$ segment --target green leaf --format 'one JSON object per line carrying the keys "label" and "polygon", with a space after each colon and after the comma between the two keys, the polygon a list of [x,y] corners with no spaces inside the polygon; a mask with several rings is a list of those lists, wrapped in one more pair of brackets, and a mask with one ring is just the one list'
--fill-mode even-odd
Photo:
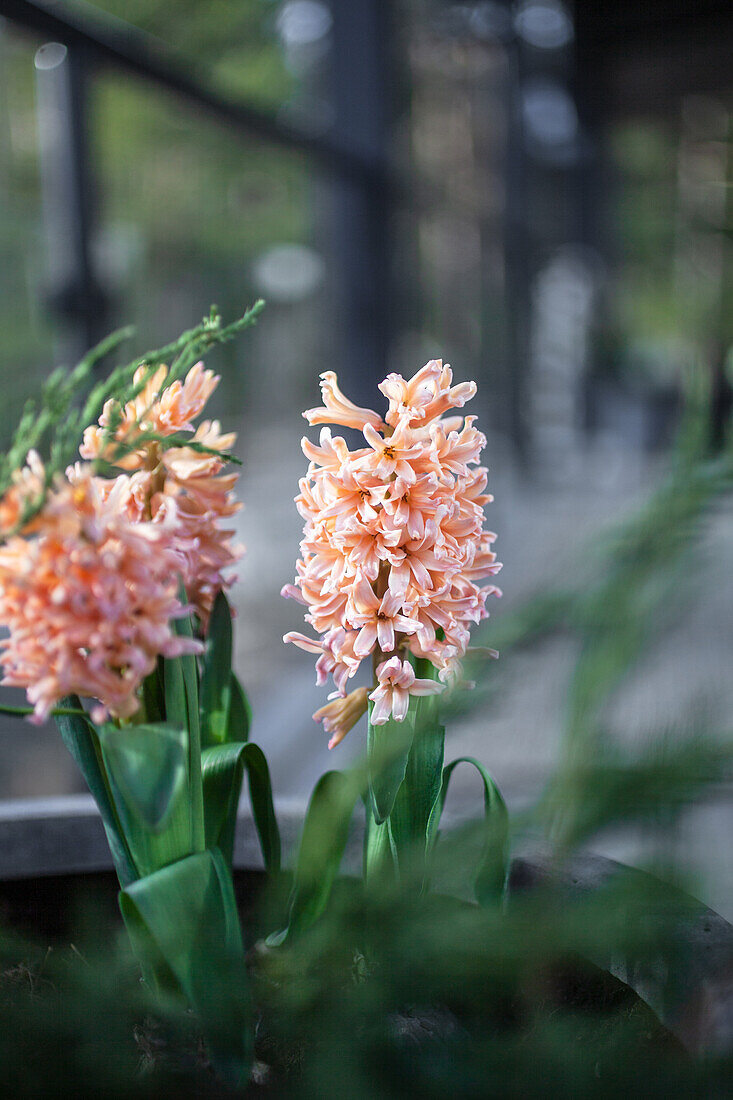
{"label": "green leaf", "polygon": [[384,725],[374,726],[370,723],[374,703],[370,702],[367,741],[367,752],[369,772],[369,792],[375,821],[380,824],[389,817],[405,774],[411,744],[414,732],[414,711],[410,710],[402,722],[397,722],[391,718]]}
{"label": "green leaf", "polygon": [[[81,771],[100,812],[115,866],[121,885],[128,885],[139,876],[121,825],[102,764],[101,751],[97,731],[89,718],[73,714],[66,714],[59,711],[55,716],[56,723],[65,744]],[[72,695],[60,700],[60,707],[69,710],[84,712],[78,696]]]}
{"label": "green leaf", "polygon": [[[412,738],[401,779],[389,816],[379,823],[372,805],[367,807],[367,825],[365,851],[365,874],[368,880],[390,865],[397,878],[408,869],[417,872],[422,888],[426,886],[427,858],[431,844],[429,829],[432,814],[440,796],[444,757],[444,728],[438,720],[438,699],[436,695],[410,698],[407,718],[412,728]],[[435,678],[438,672],[428,660],[417,660],[415,673],[421,678]],[[395,769],[394,782],[399,778],[399,772]],[[409,737],[409,728],[401,737]]]}
{"label": "green leaf", "polygon": [[226,742],[231,698],[232,666],[232,625],[230,608],[225,593],[221,589],[217,594],[210,617],[202,669],[200,698],[202,743],[203,747]]}
{"label": "green leaf", "polygon": [[243,755],[247,773],[251,807],[261,846],[266,869],[273,874],[279,873],[281,864],[281,843],[279,829],[274,808],[270,775],[265,755],[255,743],[246,744]]}
{"label": "green leaf", "polygon": [[155,669],[143,681],[142,687],[143,703],[143,711],[145,719],[148,723],[165,723],[166,715],[165,700],[163,684],[163,669],[162,658],[159,657]]}
{"label": "green leaf", "polygon": [[252,722],[252,713],[248,698],[242,686],[234,672],[231,673],[231,695],[229,713],[229,720],[226,738],[227,741],[248,741]]}
{"label": "green leaf", "polygon": [[[184,728],[188,729],[192,741],[200,748],[199,690],[196,658],[192,653],[176,658],[180,665],[182,675],[187,721]],[[193,628],[191,616],[187,615],[173,621],[174,632],[180,637],[193,638]],[[179,589],[179,600],[185,604],[188,600],[182,584]],[[171,716],[167,715],[169,722]]]}
{"label": "green leaf", "polygon": [[482,764],[472,757],[460,757],[444,768],[440,795],[432,813],[428,831],[431,837],[437,836],[437,829],[444,806],[450,779],[457,765],[461,763],[467,763],[475,767],[482,779],[484,788],[484,839],[483,848],[474,876],[474,894],[479,905],[488,906],[502,900],[505,894],[509,863],[509,825],[506,805],[496,783]]}
{"label": "green leaf", "polygon": [[138,725],[119,728],[110,724],[102,727],[99,734],[104,762],[113,785],[118,791],[127,811],[135,815],[138,821],[153,832],[161,831],[186,778],[187,762],[187,737],[184,731],[176,730],[164,725]]}
{"label": "green leaf", "polygon": [[230,866],[232,861],[238,806],[244,770],[247,770],[252,813],[259,837],[266,869],[272,874],[280,871],[281,849],[279,830],[274,809],[269,771],[265,755],[257,744],[240,742],[209,747],[202,752],[202,769],[207,847],[218,846]]}
{"label": "green leaf", "polygon": [[229,1084],[237,1086],[247,1081],[253,1053],[253,1017],[249,984],[231,876],[219,851],[206,851],[187,857],[144,878],[120,892],[120,907],[135,951],[147,980],[158,992],[183,994],[198,1014],[208,1042],[212,1063]]}
{"label": "green leaf", "polygon": [[163,679],[166,722],[176,728],[188,729],[188,710],[181,658],[164,658],[163,663]]}
{"label": "green leaf", "polygon": [[190,802],[187,779],[188,739],[185,732],[161,725],[143,725],[118,728],[110,724],[99,730],[102,757],[116,811],[129,847],[141,876],[192,853]]}
{"label": "green leaf", "polygon": [[[205,841],[203,798],[201,775],[201,742],[198,691],[198,674],[195,655],[189,654],[173,659],[165,659],[163,663],[164,689],[167,724],[188,731],[188,768],[192,846],[194,850],[204,851]],[[172,627],[178,636],[190,638],[194,636],[190,615],[172,621]],[[187,604],[187,596],[182,583],[179,583],[179,599],[182,604]]]}
{"label": "green leaf", "polygon": [[365,881],[370,884],[377,880],[383,875],[391,870],[393,874],[392,881],[399,872],[399,867],[397,853],[391,831],[391,820],[387,819],[379,825],[375,822],[370,799],[365,799],[365,806],[366,821],[365,826],[363,870]]}
{"label": "green leaf", "polygon": [[348,837],[349,827],[359,792],[353,777],[338,771],[329,771],[321,777],[314,788],[305,819],[290,902],[289,922],[286,930],[268,941],[274,945],[312,925],[325,909],[339,868]]}
{"label": "green leaf", "polygon": [[[414,734],[408,757],[404,779],[398,791],[390,818],[391,833],[398,858],[418,858],[423,865],[431,845],[430,822],[441,792],[444,757],[445,730],[438,720],[439,700],[436,695],[410,698],[410,710],[413,714]],[[437,678],[437,670],[427,659],[416,662],[416,672],[419,678]]]}
{"label": "green leaf", "polygon": [[445,730],[442,725],[436,724],[416,732],[410,752],[403,782],[399,789],[390,818],[391,833],[397,858],[404,863],[410,860],[421,860],[423,875],[426,869],[425,863],[432,844],[431,830],[434,812],[440,797],[442,782]]}

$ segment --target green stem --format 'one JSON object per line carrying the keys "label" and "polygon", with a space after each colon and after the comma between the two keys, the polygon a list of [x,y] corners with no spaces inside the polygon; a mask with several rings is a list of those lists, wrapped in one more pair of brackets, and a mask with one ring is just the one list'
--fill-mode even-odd
{"label": "green stem", "polygon": [[198,718],[190,721],[189,730],[189,771],[191,798],[192,843],[194,852],[199,851],[203,852],[206,848],[202,769],[201,762],[201,741]]}
{"label": "green stem", "polygon": [[[10,716],[23,717],[30,715],[34,713],[34,708],[27,706],[12,706],[0,704],[0,714],[5,714]],[[82,709],[69,708],[63,707],[57,707],[50,712],[50,716],[74,716],[78,717],[89,718],[87,712]]]}
{"label": "green stem", "polygon": [[365,882],[369,884],[390,868],[396,880],[399,875],[399,869],[397,855],[390,833],[390,824],[389,819],[381,824],[377,824],[369,801],[367,798],[363,865],[363,871]]}
{"label": "green stem", "polygon": [[[370,771],[370,798],[367,804],[367,828],[364,853],[364,873],[367,880],[391,866],[395,875],[414,874],[422,890],[427,888],[429,854],[436,824],[435,812],[440,796],[444,758],[444,730],[439,720],[439,704],[436,696],[410,697],[408,712],[403,723],[388,722],[384,727],[369,727],[368,745],[372,760]],[[415,669],[418,678],[433,678],[437,672],[428,660],[417,659]],[[403,744],[402,752],[395,752],[401,740]]]}

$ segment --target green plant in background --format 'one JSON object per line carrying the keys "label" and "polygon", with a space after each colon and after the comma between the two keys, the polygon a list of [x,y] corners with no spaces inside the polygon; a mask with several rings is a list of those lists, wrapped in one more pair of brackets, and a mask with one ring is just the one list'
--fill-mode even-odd
{"label": "green plant in background", "polygon": [[[694,800],[695,792],[726,776],[730,762],[730,728],[715,729],[706,713],[691,721],[688,730],[681,715],[674,728],[646,731],[640,748],[629,749],[615,743],[608,726],[608,707],[625,678],[640,666],[657,638],[677,622],[695,597],[695,579],[705,576],[705,561],[700,547],[711,520],[723,510],[733,484],[733,453],[730,432],[722,449],[716,450],[711,439],[711,394],[700,375],[690,376],[685,414],[661,485],[630,518],[618,522],[579,557],[577,585],[531,598],[491,627],[490,641],[500,648],[505,663],[517,652],[557,634],[572,638],[577,646],[577,656],[569,672],[565,727],[558,767],[531,818],[544,835],[549,828],[558,851],[570,851],[606,826],[639,816],[647,821],[654,816],[648,800],[662,813],[671,805],[677,812]],[[466,671],[479,682],[476,692],[448,700],[448,714],[460,714],[489,704],[498,687],[480,660],[474,659]],[[475,639],[480,645],[484,628],[480,627]]]}

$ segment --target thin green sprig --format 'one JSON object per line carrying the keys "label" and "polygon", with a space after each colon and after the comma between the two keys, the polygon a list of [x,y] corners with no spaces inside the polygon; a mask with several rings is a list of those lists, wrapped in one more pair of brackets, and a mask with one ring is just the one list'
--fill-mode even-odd
{"label": "thin green sprig", "polygon": [[[16,717],[25,717],[34,713],[34,708],[29,706],[16,706],[0,704],[0,714]],[[52,717],[65,716],[71,716],[89,719],[89,716],[85,710],[77,708],[60,706],[52,709],[50,713]]]}
{"label": "thin green sprig", "polygon": [[[38,401],[28,400],[8,451],[0,457],[0,498],[11,488],[14,472],[23,466],[30,451],[46,449],[45,471],[39,491],[24,500],[18,521],[9,530],[0,533],[0,539],[8,538],[29,523],[41,510],[55,477],[76,460],[85,428],[97,422],[107,401],[114,402],[104,434],[104,443],[111,446],[105,462],[109,467],[143,442],[155,441],[163,448],[185,445],[199,453],[213,454],[228,462],[238,462],[235,457],[183,438],[180,433],[167,437],[148,432],[132,441],[114,440],[115,433],[121,422],[123,409],[143,391],[154,371],[164,362],[170,362],[168,374],[161,387],[165,389],[182,376],[211,348],[229,341],[255,323],[265,304],[261,298],[231,324],[223,326],[218,310],[212,306],[209,316],[169,344],[147,352],[113,369],[107,378],[95,384],[82,403],[78,400],[88,382],[94,367],[135,332],[131,327],[121,329],[102,340],[69,372],[59,368],[47,379]],[[137,383],[133,377],[140,366],[146,368]]]}

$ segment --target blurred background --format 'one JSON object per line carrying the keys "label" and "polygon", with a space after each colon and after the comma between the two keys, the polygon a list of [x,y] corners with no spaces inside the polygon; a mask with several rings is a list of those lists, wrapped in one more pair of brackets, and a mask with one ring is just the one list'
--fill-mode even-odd
{"label": "blurred background", "polygon": [[[491,768],[513,809],[529,806],[565,757],[577,721],[572,688],[587,640],[571,629],[529,629],[531,645],[516,644],[527,600],[566,592],[593,571],[602,585],[605,539],[638,510],[668,477],[686,395],[702,393],[708,457],[723,447],[733,379],[733,8],[724,0],[532,0],[456,3],[440,0],[96,0],[0,0],[0,435],[6,444],[25,400],[57,364],[69,364],[111,328],[133,321],[136,352],[165,343],[217,305],[228,320],[261,295],[268,306],[256,329],[210,358],[222,376],[213,411],[239,432],[237,452],[243,461],[238,527],[247,548],[232,595],[237,611],[237,664],[256,711],[253,735],[270,757],[276,792],[301,803],[324,768],[343,765],[364,747],[359,729],[332,755],[310,714],[323,700],[308,655],[281,643],[284,631],[301,628],[300,607],[278,595],[293,575],[301,524],[292,500],[303,472],[301,409],[318,404],[318,373],[331,368],[356,403],[374,404],[376,383],[390,370],[411,374],[429,358],[441,357],[480,388],[473,408],[485,433],[504,595],[481,639],[490,646],[506,636],[506,652],[489,670],[493,692],[449,730],[451,755],[472,752]],[[683,567],[647,607],[645,644],[600,694],[594,720],[607,742],[635,751],[652,739],[688,738],[702,727],[724,732],[733,712],[733,514],[729,498],[717,491],[692,517]],[[594,848],[622,858],[649,859],[662,841],[686,868],[699,895],[730,916],[733,911],[730,789],[721,783],[670,828],[637,828],[596,838]],[[52,796],[81,790],[81,781],[55,730],[1,720],[0,800]],[[481,801],[469,779],[451,795],[454,814],[469,814]]]}

